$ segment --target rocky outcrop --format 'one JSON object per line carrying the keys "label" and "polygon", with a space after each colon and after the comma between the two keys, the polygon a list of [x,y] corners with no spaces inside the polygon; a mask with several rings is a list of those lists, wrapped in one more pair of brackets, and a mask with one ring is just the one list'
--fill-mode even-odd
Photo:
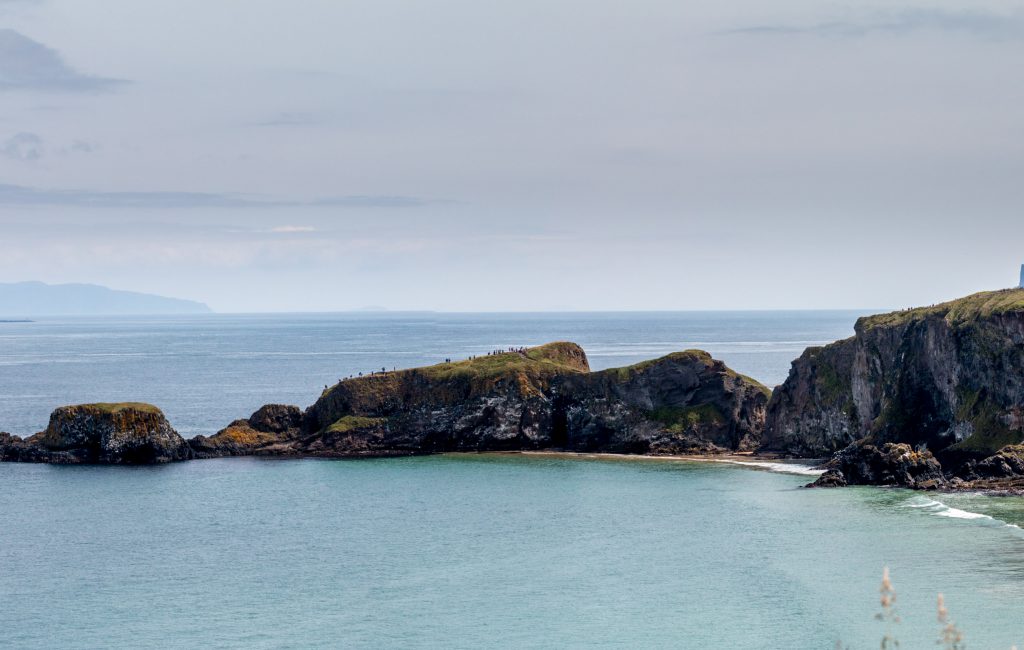
{"label": "rocky outcrop", "polygon": [[0,461],[136,463],[246,455],[340,457],[412,455],[452,451],[561,450],[649,454],[713,453],[756,449],[770,391],[699,351],[684,351],[633,366],[591,373],[585,353],[577,344],[562,342],[451,363],[351,378],[327,389],[305,413],[295,406],[267,405],[209,437],[200,435],[185,444],[154,406],[136,404],[67,406],[54,412],[48,430],[26,440],[0,434]]}
{"label": "rocky outcrop", "polygon": [[14,436],[0,436],[0,459],[27,462],[124,464],[145,464],[162,463],[189,459],[193,456],[191,448],[169,424],[160,410],[148,404],[134,403],[92,404],[61,407],[53,412],[46,430],[24,440]]}
{"label": "rocky outcrop", "polygon": [[752,379],[739,375],[705,352],[692,350],[677,353],[633,366],[562,378],[554,384],[553,445],[577,451],[602,451],[651,454],[684,454],[755,450],[759,441],[770,391]]}
{"label": "rocky outcrop", "polygon": [[453,451],[484,451],[550,449],[655,454],[702,453],[752,449],[756,444],[763,422],[769,391],[755,381],[737,374],[703,352],[687,351],[629,367],[591,373],[584,351],[573,343],[555,343],[535,348],[465,361],[346,380],[327,390],[305,414],[302,436],[292,446],[299,454],[333,456],[395,455]]}
{"label": "rocky outcrop", "polygon": [[306,411],[303,429],[307,436],[297,445],[327,455],[407,454],[458,451],[537,449],[551,447],[552,416],[552,384],[561,377],[588,373],[589,367],[584,351],[573,343],[554,343],[518,352],[494,354],[464,361],[348,379],[330,388]]}
{"label": "rocky outcrop", "polygon": [[775,391],[769,404],[762,449],[806,457],[828,456],[861,439],[879,445],[892,441],[930,450],[955,474],[964,463],[983,459],[1009,444],[1024,441],[1024,290],[1008,290],[978,294],[940,305],[859,319],[853,337],[821,348],[808,349],[793,365],[786,382]]}
{"label": "rocky outcrop", "polygon": [[928,451],[917,451],[906,444],[886,443],[880,446],[864,443],[858,443],[849,446],[835,455],[825,466],[827,471],[814,482],[810,487],[838,487],[848,485],[880,485],[897,486],[921,489],[933,489],[944,486],[946,480],[939,462]]}
{"label": "rocky outcrop", "polygon": [[303,413],[297,406],[280,405],[264,405],[247,419],[236,420],[214,435],[209,437],[199,435],[187,441],[197,458],[206,458],[230,456],[285,454],[291,453],[291,449],[288,445],[300,435]]}

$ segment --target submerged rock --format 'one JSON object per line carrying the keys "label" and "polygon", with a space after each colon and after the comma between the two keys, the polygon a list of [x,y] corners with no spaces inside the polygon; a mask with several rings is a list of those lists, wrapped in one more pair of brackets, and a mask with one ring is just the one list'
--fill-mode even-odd
{"label": "submerged rock", "polygon": [[162,463],[189,459],[193,456],[190,447],[170,425],[160,410],[152,405],[137,403],[101,403],[60,407],[53,412],[46,430],[14,445],[19,460],[35,462],[120,464],[141,464]]}

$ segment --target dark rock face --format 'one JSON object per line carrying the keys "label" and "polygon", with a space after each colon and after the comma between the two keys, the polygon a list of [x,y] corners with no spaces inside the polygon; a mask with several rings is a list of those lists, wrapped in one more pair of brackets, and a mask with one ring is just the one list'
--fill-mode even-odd
{"label": "dark rock face", "polygon": [[607,451],[627,453],[680,454],[754,450],[759,442],[769,391],[759,384],[732,371],[702,351],[686,351],[630,367],[562,378],[555,383],[555,421],[561,423],[564,416],[564,431],[554,432],[560,447],[579,451]]}
{"label": "dark rock face", "polygon": [[886,485],[925,489],[944,486],[945,480],[940,463],[928,451],[916,451],[906,444],[886,443],[880,446],[862,443],[852,445],[837,453],[826,465],[827,471],[813,483],[811,487],[833,487],[849,485]]}
{"label": "dark rock face", "polygon": [[295,444],[303,453],[321,455],[385,455],[461,451],[550,449],[655,454],[700,453],[753,448],[756,444],[768,397],[768,389],[735,373],[703,352],[683,352],[628,368],[590,373],[584,352],[575,344],[557,343],[519,353],[344,381],[329,390],[306,412],[303,438]]}
{"label": "dark rock face", "polygon": [[[0,452],[6,459],[30,462],[122,464],[146,464],[172,462],[192,458],[192,452],[188,445],[169,424],[162,413],[153,406],[136,403],[119,404],[94,404],[63,407],[53,412],[46,430],[25,440],[10,437],[5,451]],[[4,441],[0,439],[0,447],[4,447]]]}
{"label": "dark rock face", "polygon": [[263,432],[281,434],[296,431],[302,426],[303,412],[296,406],[272,404],[263,406],[250,416],[247,422],[252,429]]}
{"label": "dark rock face", "polygon": [[978,480],[1024,477],[1024,445],[1006,446],[995,454],[979,461],[967,465],[964,469],[967,478]]}
{"label": "dark rock face", "polygon": [[590,370],[583,350],[573,343],[554,343],[525,351],[486,356],[472,360],[374,375],[343,381],[328,390],[306,412],[303,425],[304,436],[296,446],[323,455],[384,455],[464,451],[537,449],[551,447],[552,412],[551,385],[557,378]]}
{"label": "dark rock face", "polygon": [[811,348],[794,362],[787,381],[775,391],[769,404],[762,449],[806,457],[826,456],[866,437],[876,443],[901,442],[930,449],[945,462],[952,464],[988,456],[1005,446],[1024,440],[1024,290],[981,293],[943,305],[859,319],[854,337],[822,348]]}
{"label": "dark rock face", "polygon": [[48,462],[51,457],[50,453],[34,445],[28,443],[20,437],[9,434],[4,432],[0,432],[0,462]]}
{"label": "dark rock face", "polygon": [[236,420],[214,435],[209,437],[200,435],[190,439],[188,443],[197,458],[204,458],[278,453],[287,455],[291,451],[287,444],[299,435],[302,422],[302,412],[298,407],[283,405],[264,405],[246,420]]}
{"label": "dark rock face", "polygon": [[629,367],[591,373],[584,350],[571,342],[554,344],[427,367],[372,375],[343,381],[328,390],[304,413],[294,406],[266,405],[245,420],[236,420],[214,435],[183,441],[154,406],[134,404],[65,407],[54,412],[48,430],[25,441],[13,436],[0,437],[0,460],[55,462],[145,463],[244,455],[345,457],[409,455],[454,451],[489,451],[554,449],[616,453],[661,454],[706,453],[755,450],[763,424],[769,391],[755,381],[737,374],[702,351],[685,351]]}

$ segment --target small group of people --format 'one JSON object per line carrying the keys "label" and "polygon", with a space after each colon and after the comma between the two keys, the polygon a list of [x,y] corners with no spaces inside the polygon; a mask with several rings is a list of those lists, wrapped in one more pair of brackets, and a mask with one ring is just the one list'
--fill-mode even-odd
{"label": "small group of people", "polygon": [[512,353],[516,353],[524,355],[526,354],[527,348],[525,347],[510,347],[504,350],[500,349],[488,353],[489,356],[493,356],[503,354]]}
{"label": "small group of people", "polygon": [[[524,346],[520,347],[511,347],[504,349],[498,349],[488,352],[486,356],[495,356],[503,354],[514,353],[520,354],[525,356],[528,348]],[[379,371],[373,370],[364,375],[369,376],[383,375],[387,374],[386,367],[382,367]],[[358,373],[339,379],[339,383],[346,380],[364,376],[363,371]],[[452,358],[449,357],[444,359],[444,363],[448,364],[452,363]],[[473,360],[477,359],[478,355],[472,355],[467,358]],[[393,367],[392,372],[397,371],[397,367]],[[329,387],[325,385],[325,391]]]}
{"label": "small group of people", "polygon": [[[504,349],[496,349],[486,353],[486,356],[494,356],[511,353],[517,353],[525,356],[528,348],[524,346],[522,347],[511,347]],[[467,360],[474,360],[479,357],[476,355],[470,355]],[[451,359],[447,358],[444,363],[451,363]]]}

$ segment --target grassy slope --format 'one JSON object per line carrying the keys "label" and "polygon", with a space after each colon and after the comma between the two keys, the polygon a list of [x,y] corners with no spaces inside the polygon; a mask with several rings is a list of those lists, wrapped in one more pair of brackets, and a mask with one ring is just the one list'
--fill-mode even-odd
{"label": "grassy slope", "polygon": [[119,403],[96,403],[73,405],[65,407],[66,408],[102,414],[112,414],[130,410],[156,415],[162,415],[162,411],[158,408],[150,404],[137,402],[123,402]]}
{"label": "grassy slope", "polygon": [[984,317],[1011,312],[1024,311],[1024,289],[1008,289],[997,291],[981,292],[962,298],[930,306],[893,312],[858,319],[858,330],[884,326],[898,326],[931,317],[943,317],[952,325],[963,325]]}
{"label": "grassy slope", "polygon": [[[697,362],[710,366],[714,360],[710,354],[702,350],[690,349],[685,351],[675,352],[655,359],[647,360],[628,366],[608,369],[602,372],[614,375],[620,381],[627,381],[634,374],[640,372],[653,365],[671,360]],[[736,372],[724,365],[724,370],[728,376],[741,379],[747,382],[767,396],[771,395],[771,389],[750,377]]]}

